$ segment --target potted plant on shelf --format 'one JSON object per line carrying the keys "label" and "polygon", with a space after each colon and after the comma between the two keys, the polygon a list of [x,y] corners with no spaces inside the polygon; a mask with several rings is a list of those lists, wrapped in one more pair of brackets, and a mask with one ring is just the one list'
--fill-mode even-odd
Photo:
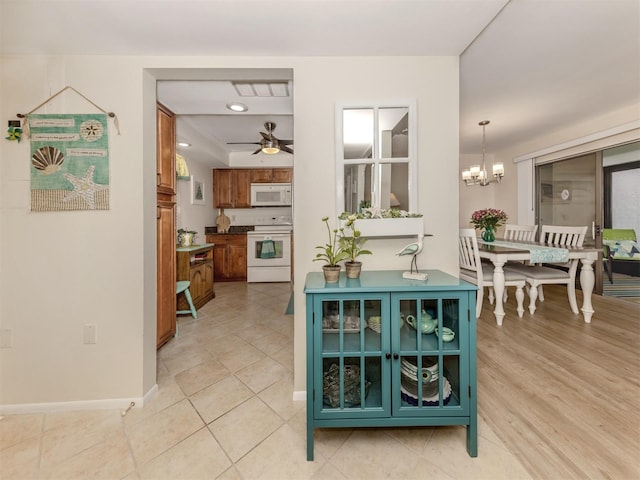
{"label": "potted plant on shelf", "polygon": [[326,283],[336,283],[338,280],[341,267],[338,263],[349,257],[346,252],[342,250],[341,244],[338,238],[338,229],[331,229],[328,221],[330,217],[323,217],[322,220],[326,226],[328,234],[328,243],[314,247],[322,251],[316,254],[316,256],[312,261],[326,261],[325,265],[323,265],[323,270]]}
{"label": "potted plant on shelf", "polygon": [[193,245],[195,241],[195,237],[197,233],[196,231],[186,230],[181,228],[177,231],[178,235],[178,245],[181,247],[187,247]]}
{"label": "potted plant on shelf", "polygon": [[[345,227],[340,229],[341,233],[340,240],[341,250],[347,254],[347,258],[345,264],[346,274],[347,278],[359,278],[362,266],[362,262],[356,260],[359,255],[370,255],[372,252],[363,248],[366,239],[361,236],[361,232],[355,227],[356,215],[349,215],[345,223]],[[344,232],[349,231],[349,236]]]}
{"label": "potted plant on shelf", "polygon": [[507,214],[503,210],[488,208],[474,211],[471,217],[470,223],[472,223],[476,229],[482,229],[482,239],[487,242],[493,242],[495,239],[495,232],[497,228],[505,223],[508,218]]}

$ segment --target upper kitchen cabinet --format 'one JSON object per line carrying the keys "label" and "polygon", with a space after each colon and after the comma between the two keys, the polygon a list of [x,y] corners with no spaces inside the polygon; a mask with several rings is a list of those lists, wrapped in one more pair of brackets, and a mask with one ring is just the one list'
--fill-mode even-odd
{"label": "upper kitchen cabinet", "polygon": [[250,188],[252,171],[249,169],[213,169],[213,196],[215,208],[250,208]]}
{"label": "upper kitchen cabinet", "polygon": [[293,175],[293,168],[275,168],[271,169],[265,168],[263,169],[252,169],[251,178],[251,183],[292,183]]}
{"label": "upper kitchen cabinet", "polygon": [[176,195],[176,125],[174,113],[161,104],[157,104],[157,193],[161,194]]}

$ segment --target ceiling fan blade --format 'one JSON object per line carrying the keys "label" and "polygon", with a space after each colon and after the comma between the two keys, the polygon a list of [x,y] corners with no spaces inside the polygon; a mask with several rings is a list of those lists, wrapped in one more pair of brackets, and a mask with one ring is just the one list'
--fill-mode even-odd
{"label": "ceiling fan blade", "polygon": [[257,153],[261,152],[262,148],[259,148],[253,152],[252,155],[259,154]]}
{"label": "ceiling fan blade", "polygon": [[287,153],[293,154],[293,150],[290,148],[282,144],[280,144],[280,150]]}
{"label": "ceiling fan blade", "polygon": [[269,141],[275,139],[272,134],[268,134],[264,132],[259,132],[262,136],[264,139]]}
{"label": "ceiling fan blade", "polygon": [[282,140],[280,139],[278,140],[281,145],[293,145],[293,140]]}

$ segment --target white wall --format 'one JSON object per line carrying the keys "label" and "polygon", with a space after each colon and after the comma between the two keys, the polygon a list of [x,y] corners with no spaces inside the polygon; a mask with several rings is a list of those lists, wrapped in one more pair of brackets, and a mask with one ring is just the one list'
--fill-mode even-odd
{"label": "white wall", "polygon": [[[335,211],[334,108],[336,102],[385,102],[399,98],[418,99],[420,211],[425,214],[425,231],[431,234],[418,261],[421,268],[438,268],[454,273],[457,269],[455,240],[458,226],[458,57],[417,58],[310,58],[152,57],[71,56],[65,57],[3,56],[0,77],[0,118],[14,118],[16,112],[26,112],[68,84],[118,116],[122,135],[110,129],[111,210],[102,212],[29,213],[29,143],[0,142],[1,229],[3,233],[0,254],[0,328],[13,330],[13,348],[0,349],[0,408],[69,402],[122,401],[143,396],[153,389],[155,381],[155,151],[154,78],[178,78],[180,68],[294,68],[296,157],[294,169],[295,277],[295,390],[305,389],[305,306],[302,291],[307,271],[320,271],[320,265],[311,261],[324,232],[320,218]],[[366,259],[364,269],[405,269],[408,261],[393,254],[409,239],[372,240],[369,245],[375,254]],[[82,326],[89,321],[98,325],[98,344],[83,345]],[[63,104],[54,112],[69,113]]]}
{"label": "white wall", "polygon": [[215,226],[215,220],[217,216],[217,209],[213,209],[212,188],[212,171],[211,167],[195,161],[189,161],[186,156],[190,175],[196,179],[204,183],[205,199],[205,205],[191,204],[191,184],[190,180],[178,180],[176,202],[177,207],[176,224],[177,228],[196,231],[197,235],[195,241],[197,245],[205,242],[205,226]]}

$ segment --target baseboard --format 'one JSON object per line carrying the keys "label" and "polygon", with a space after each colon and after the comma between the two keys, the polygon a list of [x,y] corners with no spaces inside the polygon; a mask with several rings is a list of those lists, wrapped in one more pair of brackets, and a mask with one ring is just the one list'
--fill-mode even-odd
{"label": "baseboard", "polygon": [[134,404],[133,408],[141,408],[153,398],[158,393],[158,386],[155,384],[143,397],[131,398],[106,399],[82,401],[56,402],[0,405],[0,414],[4,415],[42,413],[64,412],[71,411],[121,409],[124,413],[130,408],[132,401]]}
{"label": "baseboard", "polygon": [[293,394],[293,400],[296,401],[306,401],[306,391],[294,391]]}

